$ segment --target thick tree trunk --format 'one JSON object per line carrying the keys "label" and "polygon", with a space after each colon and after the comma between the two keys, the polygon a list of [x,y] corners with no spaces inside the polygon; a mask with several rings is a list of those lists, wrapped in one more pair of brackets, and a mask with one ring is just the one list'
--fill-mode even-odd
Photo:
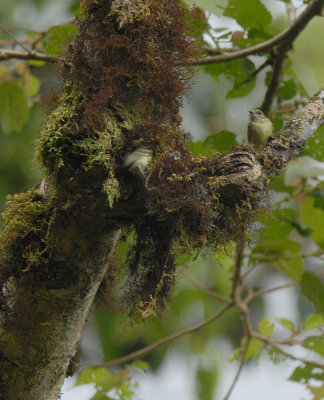
{"label": "thick tree trunk", "polygon": [[[115,228],[97,238],[95,243],[88,235],[84,237],[80,234],[79,225],[75,225],[73,229],[66,230],[65,224],[61,220],[62,228],[58,230],[59,240],[69,248],[69,254],[63,254],[59,248],[45,263],[37,265],[40,275],[35,270],[32,275],[25,272],[26,277],[20,279],[18,284],[12,277],[5,286],[5,303],[1,314],[0,337],[0,357],[1,385],[0,398],[6,400],[23,400],[27,399],[48,400],[56,400],[66,374],[69,364],[75,353],[80,339],[81,332],[101,281],[107,270],[110,258],[119,236],[119,230]],[[47,271],[50,278],[46,281],[43,273],[55,258],[55,272],[58,276],[53,277],[51,271]]]}

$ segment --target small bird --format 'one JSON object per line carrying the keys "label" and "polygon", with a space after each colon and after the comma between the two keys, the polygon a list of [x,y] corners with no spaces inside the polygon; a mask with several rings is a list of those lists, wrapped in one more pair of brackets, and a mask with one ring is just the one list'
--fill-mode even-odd
{"label": "small bird", "polygon": [[267,118],[261,110],[256,109],[252,111],[249,111],[250,115],[250,121],[248,127],[248,140],[250,144],[257,148],[265,144],[270,136],[274,134],[274,128],[272,123],[269,118]]}
{"label": "small bird", "polygon": [[152,159],[152,150],[147,147],[140,147],[132,152],[127,154],[124,158],[123,166],[129,169],[129,171],[135,175],[146,188],[146,173],[148,165]]}

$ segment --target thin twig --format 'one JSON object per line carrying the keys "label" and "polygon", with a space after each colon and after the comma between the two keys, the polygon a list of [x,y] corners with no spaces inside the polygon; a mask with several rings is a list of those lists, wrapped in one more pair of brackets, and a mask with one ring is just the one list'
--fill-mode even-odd
{"label": "thin twig", "polygon": [[237,297],[235,296],[239,296],[240,299],[241,285],[242,280],[241,275],[241,270],[243,258],[244,243],[244,239],[242,238],[236,241],[236,252],[235,269],[233,275],[232,291],[231,296],[234,301],[239,300],[235,298]]}
{"label": "thin twig", "polygon": [[324,363],[320,363],[316,361],[312,360],[308,360],[304,358],[296,356],[282,349],[281,347],[274,343],[271,343],[270,345],[279,352],[286,356],[287,357],[294,360],[303,362],[318,368],[324,369]]}
{"label": "thin twig", "polygon": [[283,285],[267,289],[258,291],[254,291],[253,294],[252,298],[258,297],[275,292],[276,291],[284,289],[291,287],[297,286],[300,284],[297,282],[289,282],[291,283],[283,284]]}
{"label": "thin twig", "polygon": [[228,400],[232,392],[238,381],[242,371],[245,362],[245,358],[247,354],[248,349],[251,339],[252,338],[248,337],[247,338],[243,351],[241,358],[240,364],[237,372],[229,389],[223,400]]}
{"label": "thin twig", "polygon": [[278,52],[276,56],[273,68],[272,76],[271,81],[267,89],[261,108],[265,115],[269,113],[271,106],[273,100],[278,90],[280,84],[283,77],[287,59],[289,51],[291,47],[292,43],[288,42],[290,43],[284,45]]}
{"label": "thin twig", "polygon": [[220,310],[204,321],[191,327],[178,332],[172,334],[154,343],[120,358],[103,363],[94,365],[82,364],[78,366],[83,367],[106,367],[127,362],[136,358],[142,357],[155,350],[163,345],[175,340],[186,335],[195,331],[199,330],[209,324],[213,321],[217,319],[221,316],[229,309],[233,306],[233,303],[229,303]]}
{"label": "thin twig", "polygon": [[282,259],[306,258],[309,257],[319,257],[323,255],[323,250],[319,250],[317,251],[308,253],[290,254],[286,253],[286,254],[246,254],[246,252],[243,256],[248,258],[253,259],[264,261],[268,261]]}
{"label": "thin twig", "polygon": [[0,22],[0,30],[1,30],[10,37],[15,44],[21,47],[28,52],[29,52],[29,49],[22,43],[15,38]]}
{"label": "thin twig", "polygon": [[28,53],[24,53],[16,51],[10,50],[4,49],[6,50],[0,49],[0,60],[15,59],[36,60],[46,61],[49,62],[53,62],[55,63],[59,61],[59,57],[48,55],[34,51],[35,50],[29,50]]}
{"label": "thin twig", "polygon": [[[253,264],[255,265],[251,265],[253,266],[251,267],[245,272],[240,276],[242,276],[242,280],[244,280],[250,273],[256,269],[257,265],[258,264]],[[243,255],[243,257],[248,257],[247,255]]]}
{"label": "thin twig", "polygon": [[204,58],[192,61],[189,65],[206,65],[215,63],[219,63],[242,58],[246,57],[249,55],[261,53],[266,51],[282,43],[287,42],[292,43],[295,39],[308,23],[315,15],[319,15],[322,11],[322,7],[323,3],[322,0],[313,0],[301,14],[296,18],[295,22],[280,33],[272,38],[249,48],[242,49],[238,51],[230,53],[228,52],[217,56]]}
{"label": "thin twig", "polygon": [[[4,40],[0,40],[0,47],[12,45],[18,44],[16,42],[16,38],[15,40],[11,39],[8,39]],[[19,40],[19,43],[22,44],[32,45],[33,44],[35,39],[27,38],[29,39],[25,39]]]}
{"label": "thin twig", "polygon": [[226,303],[230,303],[231,301],[231,299],[224,296],[212,290],[208,289],[204,287],[198,282],[190,276],[185,273],[181,273],[182,276],[192,284],[199,289],[208,294],[216,298],[221,301]]}
{"label": "thin twig", "polygon": [[270,345],[276,344],[279,345],[290,345],[288,346],[295,345],[302,345],[304,344],[304,340],[300,339],[300,340],[288,338],[289,339],[278,339],[273,337],[267,336],[264,335],[258,332],[251,329],[249,332],[249,335],[254,338],[260,340],[260,341]]}
{"label": "thin twig", "polygon": [[258,73],[259,73],[266,67],[270,64],[270,60],[268,58],[264,63],[259,66],[256,70],[245,79],[239,83],[235,86],[236,89],[240,87],[244,84],[248,83],[255,78]]}

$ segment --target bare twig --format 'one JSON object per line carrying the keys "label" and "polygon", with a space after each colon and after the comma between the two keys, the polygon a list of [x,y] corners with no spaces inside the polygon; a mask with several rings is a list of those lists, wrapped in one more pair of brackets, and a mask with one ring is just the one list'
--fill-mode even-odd
{"label": "bare twig", "polygon": [[294,360],[303,362],[319,368],[324,369],[324,363],[320,363],[316,361],[312,360],[308,360],[304,358],[296,356],[282,349],[283,348],[274,343],[271,343],[271,346],[279,352],[289,358]]}
{"label": "bare twig", "polygon": [[19,41],[1,24],[0,25],[0,30],[1,30],[8,35],[15,44],[21,47],[28,52],[29,52],[29,50],[23,43]]}
{"label": "bare twig", "polygon": [[29,51],[25,53],[6,49],[0,49],[0,60],[15,59],[35,60],[39,60],[44,61],[56,63],[59,59],[59,57],[44,54],[33,50],[29,50]]}
{"label": "bare twig", "polygon": [[[208,57],[192,61],[190,65],[204,65],[223,62],[243,58],[249,55],[261,53],[266,51],[276,46],[285,42],[292,43],[299,34],[313,17],[320,14],[322,12],[323,2],[322,0],[312,0],[305,10],[298,16],[293,24],[277,35],[270,39],[254,46],[236,51],[231,53],[227,52],[223,54],[212,57]],[[216,52],[220,52],[217,49]]]}
{"label": "bare twig", "polygon": [[236,252],[235,269],[233,274],[232,291],[232,298],[234,302],[235,302],[239,301],[241,293],[241,283],[242,285],[241,271],[243,256],[244,245],[244,241],[243,236],[241,239],[236,242]]}
{"label": "bare twig", "polygon": [[[48,55],[38,52],[33,49],[38,42],[47,34],[47,31],[39,31],[37,37],[33,39],[28,39],[18,40],[13,36],[11,32],[0,24],[0,29],[8,35],[12,39],[8,40],[4,40],[0,41],[0,46],[12,45],[16,44],[23,48],[27,52],[20,52],[7,49],[0,49],[0,60],[16,59],[37,60],[57,63],[59,61],[59,57]],[[75,23],[75,19],[67,21],[60,25],[63,26]],[[31,45],[32,49],[30,49],[24,45]]]}
{"label": "bare twig", "polygon": [[228,400],[236,384],[237,383],[243,369],[244,364],[248,349],[251,339],[250,337],[247,337],[246,343],[245,343],[243,351],[241,358],[240,364],[237,372],[229,389],[227,393],[224,398],[224,400]]}
{"label": "bare twig", "polygon": [[199,289],[208,294],[216,298],[221,301],[226,303],[230,303],[231,301],[231,299],[224,296],[212,290],[208,289],[204,287],[198,282],[190,276],[185,273],[181,273],[182,276],[192,284]]}
{"label": "bare twig", "polygon": [[275,292],[276,291],[284,289],[291,287],[297,286],[300,284],[297,282],[290,282],[286,284],[285,284],[275,287],[263,290],[253,292],[253,298],[258,297]]}
{"label": "bare twig", "polygon": [[267,89],[261,108],[265,115],[269,113],[274,96],[275,97],[283,76],[289,51],[291,46],[291,42],[288,43],[283,46],[285,47],[280,48],[277,53],[274,64],[273,69],[271,81]]}
{"label": "bare twig", "polygon": [[[15,40],[11,39],[7,39],[5,40],[0,40],[0,47],[7,46],[12,46],[16,44],[16,38]],[[29,39],[25,39],[19,40],[19,44],[33,45],[35,39],[27,38]]]}
{"label": "bare twig", "polygon": [[323,249],[322,251],[321,249],[314,252],[306,253],[288,254],[290,253],[282,254],[244,254],[244,257],[249,257],[247,258],[254,259],[264,261],[269,261],[281,259],[288,259],[301,258],[314,257],[318,257],[323,256]]}
{"label": "bare twig", "polygon": [[238,51],[241,48],[237,47],[232,47],[226,48],[218,47],[202,46],[200,49],[202,52],[207,54],[214,55],[222,54],[226,53],[226,54]]}
{"label": "bare twig", "polygon": [[248,83],[255,78],[258,73],[259,73],[266,67],[270,64],[270,60],[268,58],[264,63],[259,66],[256,70],[245,79],[239,83],[235,86],[236,89],[242,86],[243,84]]}
{"label": "bare twig", "polygon": [[88,366],[97,367],[106,367],[127,362],[136,358],[140,358],[162,346],[174,340],[184,336],[195,331],[199,330],[207,325],[221,316],[229,309],[233,306],[233,303],[229,303],[220,310],[204,321],[191,327],[175,333],[168,336],[154,343],[120,358],[103,363],[94,365],[87,365],[83,364],[78,366],[83,367]]}

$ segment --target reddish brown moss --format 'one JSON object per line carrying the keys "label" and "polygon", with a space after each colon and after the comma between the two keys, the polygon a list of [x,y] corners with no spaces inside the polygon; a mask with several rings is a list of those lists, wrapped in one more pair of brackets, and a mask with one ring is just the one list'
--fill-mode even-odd
{"label": "reddish brown moss", "polygon": [[[131,16],[139,19],[131,20],[129,24],[125,15],[122,25],[120,21],[123,10],[118,10],[114,1],[99,1],[89,0],[83,4],[84,16],[79,22],[79,33],[76,39],[68,48],[62,68],[64,79],[81,83],[85,96],[83,105],[84,112],[80,117],[83,125],[89,127],[97,127],[106,108],[113,108],[117,110],[118,106],[134,109],[140,115],[144,125],[153,121],[155,126],[159,123],[170,121],[174,122],[178,114],[178,109],[182,101],[182,96],[187,83],[188,74],[186,69],[182,67],[191,55],[189,38],[185,33],[184,10],[180,8],[176,0],[150,0],[147,5],[146,11],[137,15],[133,12]],[[138,7],[142,10],[144,5],[137,1]]]}

